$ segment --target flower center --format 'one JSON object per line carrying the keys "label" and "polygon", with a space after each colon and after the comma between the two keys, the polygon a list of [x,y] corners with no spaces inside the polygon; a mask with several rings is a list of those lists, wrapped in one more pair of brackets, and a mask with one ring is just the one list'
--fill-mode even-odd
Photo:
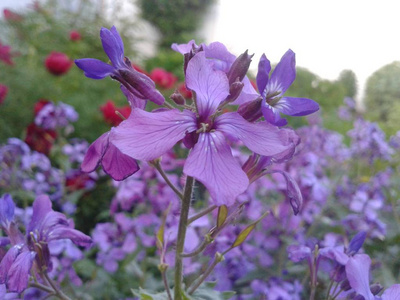
{"label": "flower center", "polygon": [[272,93],[268,93],[265,98],[266,98],[266,102],[271,106],[275,106],[279,101],[281,98],[282,100],[281,91],[276,91]]}

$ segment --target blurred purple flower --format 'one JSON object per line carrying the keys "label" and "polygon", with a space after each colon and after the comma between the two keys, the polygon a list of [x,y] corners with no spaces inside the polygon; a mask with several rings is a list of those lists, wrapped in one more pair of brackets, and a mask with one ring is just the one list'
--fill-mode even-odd
{"label": "blurred purple flower", "polygon": [[100,32],[100,36],[104,50],[110,60],[112,65],[110,65],[99,60],[88,58],[75,60],[75,64],[84,71],[85,76],[94,79],[102,79],[108,76],[118,81],[122,84],[136,97],[143,100],[149,100],[157,104],[162,105],[164,102],[164,98],[160,92],[156,90],[154,82],[149,77],[142,73],[137,71],[133,68],[129,59],[124,56],[124,46],[121,37],[114,26],[109,30],[103,27]]}

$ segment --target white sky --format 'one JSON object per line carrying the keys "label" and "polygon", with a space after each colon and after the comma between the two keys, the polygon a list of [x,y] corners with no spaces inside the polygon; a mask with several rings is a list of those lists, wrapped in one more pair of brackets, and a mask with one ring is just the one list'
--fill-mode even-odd
{"label": "white sky", "polygon": [[[206,24],[201,31],[207,42],[218,41],[223,42],[234,54],[238,55],[248,48],[250,53],[255,53],[252,66],[255,71],[260,54],[265,53],[272,63],[277,63],[286,50],[290,48],[296,53],[297,65],[307,68],[321,77],[332,80],[337,78],[342,69],[351,69],[356,73],[360,86],[360,90],[364,88],[365,80],[377,69],[396,60],[400,60],[400,0],[253,0],[216,0],[217,3],[208,16]],[[8,7],[21,8],[32,2],[28,0],[0,0],[0,8]]]}
{"label": "white sky", "polygon": [[336,79],[343,69],[352,69],[356,74],[362,89],[366,79],[377,69],[396,60],[400,60],[400,1],[396,0],[298,0],[219,0],[216,10],[212,14],[218,17],[210,16],[208,24],[205,29],[208,42],[217,40],[224,43],[234,54],[239,54],[248,48],[250,53],[255,53],[252,66],[256,68],[260,54],[265,53],[272,62],[278,62],[287,49],[291,48],[296,54],[297,65],[307,68],[321,77],[328,79]]}

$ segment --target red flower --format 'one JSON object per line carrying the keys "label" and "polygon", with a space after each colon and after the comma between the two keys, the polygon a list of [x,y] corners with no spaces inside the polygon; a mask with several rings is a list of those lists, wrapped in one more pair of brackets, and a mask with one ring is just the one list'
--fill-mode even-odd
{"label": "red flower", "polygon": [[177,77],[173,74],[161,68],[154,68],[150,74],[150,78],[160,87],[165,89],[169,89],[173,87],[177,80]]}
{"label": "red flower", "polygon": [[76,172],[73,171],[68,174],[67,173],[65,184],[69,191],[75,191],[88,188],[89,187],[93,185],[94,183],[93,179],[89,176],[90,175],[79,170],[74,171]]}
{"label": "red flower", "polygon": [[149,76],[148,72],[147,72],[139,66],[133,63],[131,63],[132,67],[137,71],[148,76]]}
{"label": "red flower", "polygon": [[180,83],[177,88],[179,92],[184,98],[188,99],[192,98],[192,92],[186,88],[186,87],[185,83]]}
{"label": "red flower", "polygon": [[10,65],[14,65],[14,63],[11,59],[13,55],[11,52],[11,47],[8,45],[2,45],[0,42],[0,61],[2,61],[6,64]]}
{"label": "red flower", "polygon": [[118,126],[123,120],[120,116],[116,114],[117,110],[124,118],[128,118],[130,114],[131,110],[130,106],[118,107],[116,107],[113,101],[109,100],[104,104],[104,105],[100,106],[100,110],[102,111],[104,119],[106,122],[113,126]]}
{"label": "red flower", "polygon": [[81,40],[82,36],[81,35],[78,31],[74,30],[70,31],[70,40],[73,41],[77,41]]}
{"label": "red flower", "polygon": [[23,18],[22,16],[9,10],[10,9],[4,9],[3,12],[4,18],[8,21],[12,21],[17,22],[22,20]]}
{"label": "red flower", "polygon": [[57,136],[57,133],[53,130],[47,130],[40,127],[33,123],[28,126],[25,141],[30,147],[31,149],[44,154],[48,156]]}
{"label": "red flower", "polygon": [[0,105],[3,104],[4,101],[8,93],[8,87],[6,85],[0,84]]}
{"label": "red flower", "polygon": [[72,65],[72,62],[66,54],[60,52],[56,52],[52,51],[47,57],[45,61],[45,65],[48,71],[54,75],[60,75],[65,74],[69,70]]}
{"label": "red flower", "polygon": [[34,110],[34,115],[37,116],[37,115],[41,110],[41,109],[49,103],[50,103],[50,101],[45,99],[39,99],[39,101],[35,103]]}

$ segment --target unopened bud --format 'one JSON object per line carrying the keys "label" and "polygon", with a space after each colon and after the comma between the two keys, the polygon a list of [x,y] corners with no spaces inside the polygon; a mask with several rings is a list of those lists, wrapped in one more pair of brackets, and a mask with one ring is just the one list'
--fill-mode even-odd
{"label": "unopened bud", "polygon": [[184,73],[186,76],[186,71],[189,61],[198,53],[204,50],[202,46],[198,47],[197,48],[195,44],[193,44],[190,52],[184,54]]}
{"label": "unopened bud", "polygon": [[383,286],[381,284],[377,283],[374,283],[376,284],[372,284],[370,287],[370,290],[373,295],[377,295],[379,293],[383,290]]}
{"label": "unopened bud", "polygon": [[[133,69],[127,70],[129,69],[123,69],[118,71],[119,72],[123,80],[121,83],[125,85],[128,90],[134,94],[134,95],[146,100],[147,99],[159,105],[163,104],[165,100],[161,93],[155,88],[155,83],[147,76]],[[120,79],[116,77],[115,79]]]}
{"label": "unopened bud", "polygon": [[237,80],[230,85],[230,89],[229,93],[230,93],[226,100],[224,101],[232,102],[236,100],[239,96],[244,86],[244,83],[243,83],[238,80]]}
{"label": "unopened bud", "polygon": [[245,119],[250,122],[253,122],[257,120],[263,116],[261,109],[261,104],[262,98],[257,98],[257,99],[245,103],[239,106],[238,111],[239,114]]}
{"label": "unopened bud", "polygon": [[174,90],[176,91],[170,96],[170,99],[174,101],[177,105],[185,105],[185,98],[180,94],[178,90]]}
{"label": "unopened bud", "polygon": [[251,58],[252,58],[254,54],[252,55],[248,55],[248,50],[247,50],[237,58],[233,63],[227,75],[229,80],[230,85],[231,84],[236,81],[237,78],[239,78],[239,81],[242,81],[246,74],[249,68],[251,62]]}
{"label": "unopened bud", "polygon": [[347,291],[351,289],[353,287],[351,287],[349,282],[348,279],[346,279],[340,284],[340,288],[344,291]]}

